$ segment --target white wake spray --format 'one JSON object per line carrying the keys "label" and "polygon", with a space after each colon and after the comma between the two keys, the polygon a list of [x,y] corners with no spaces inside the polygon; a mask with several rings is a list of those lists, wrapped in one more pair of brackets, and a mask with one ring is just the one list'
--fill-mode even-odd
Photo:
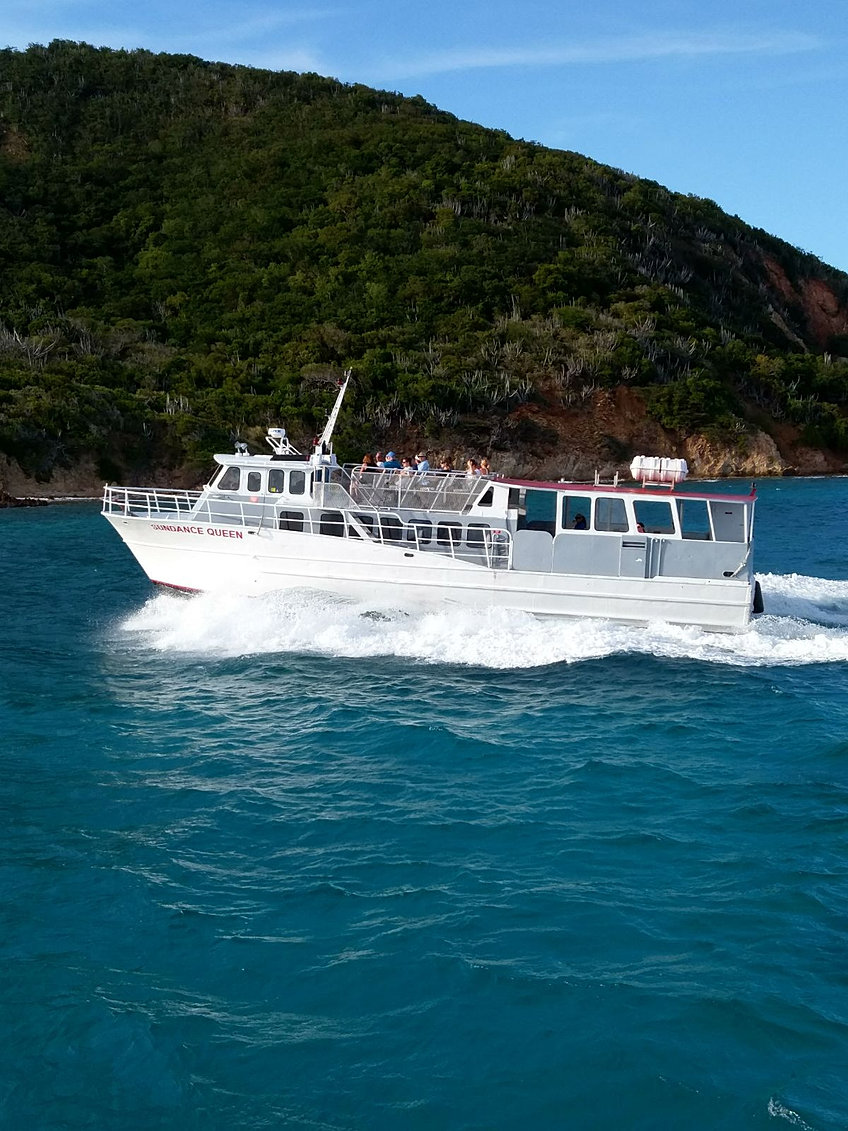
{"label": "white wake spray", "polygon": [[301,653],[348,658],[391,656],[423,662],[486,667],[506,670],[580,661],[627,653],[691,659],[737,666],[768,666],[844,662],[848,660],[848,582],[768,574],[760,576],[767,613],[753,621],[748,631],[737,635],[712,633],[696,628],[656,624],[644,629],[593,619],[539,619],[527,613],[504,610],[440,609],[374,610],[364,603],[344,601],[318,592],[288,591],[257,598],[203,595],[187,598],[161,594],[154,597],[120,626],[124,632],[133,634],[139,646],[164,652],[201,654],[225,657],[269,653]]}

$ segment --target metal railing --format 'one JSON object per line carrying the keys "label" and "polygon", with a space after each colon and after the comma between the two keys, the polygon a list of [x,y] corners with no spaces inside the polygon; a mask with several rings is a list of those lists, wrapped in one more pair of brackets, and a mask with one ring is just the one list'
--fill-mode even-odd
{"label": "metal railing", "polygon": [[[291,513],[302,514],[301,531],[328,536],[365,539],[383,545],[405,548],[485,564],[490,568],[511,568],[513,544],[509,531],[477,525],[471,528],[458,524],[444,532],[427,520],[404,517],[393,508],[377,507],[353,500],[341,484],[330,482],[315,486],[328,489],[320,502],[306,497],[299,503],[290,498],[272,501],[245,502],[236,498],[213,498],[198,491],[108,486],[104,488],[102,512],[109,515],[153,519],[163,523],[183,524],[188,521],[260,530],[293,529]],[[323,508],[330,508],[340,513],[340,521],[330,520]],[[469,543],[469,529],[474,530],[473,541]],[[426,507],[417,506],[416,511],[427,511]]]}
{"label": "metal railing", "polygon": [[106,485],[104,489],[102,513],[152,518],[169,516],[182,517],[192,513],[201,495],[201,491],[145,488],[131,488]]}
{"label": "metal railing", "polygon": [[[380,468],[362,471],[360,467],[344,466],[339,483],[351,499],[351,505],[372,507],[378,510],[391,509],[464,513],[483,495],[490,485],[489,480],[481,477],[469,478],[463,473],[434,471],[418,472]],[[314,486],[333,487],[333,483]]]}
{"label": "metal railing", "polygon": [[237,497],[215,497],[196,491],[149,488],[132,488],[105,486],[104,491],[102,514],[155,519],[163,522],[190,519],[211,524],[246,527],[275,526],[277,522],[275,504],[270,501],[257,502],[245,501]]}

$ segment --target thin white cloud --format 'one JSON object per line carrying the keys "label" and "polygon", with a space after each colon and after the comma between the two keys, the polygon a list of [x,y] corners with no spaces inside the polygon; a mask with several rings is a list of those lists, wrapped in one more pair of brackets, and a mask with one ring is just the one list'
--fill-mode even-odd
{"label": "thin white cloud", "polygon": [[768,55],[789,54],[814,50],[822,46],[820,39],[810,34],[798,32],[738,33],[728,31],[717,33],[664,33],[607,39],[591,42],[524,47],[455,49],[404,60],[396,59],[379,66],[380,78],[398,78],[477,69],[646,62],[663,59],[750,54]]}
{"label": "thin white cloud", "polygon": [[225,36],[241,41],[257,38],[265,39],[279,29],[288,28],[306,23],[314,23],[338,17],[339,13],[337,9],[296,10],[267,12],[257,11],[253,16],[247,15],[232,23],[228,21],[218,25],[207,23],[201,28],[191,33],[194,39],[199,42],[205,39],[219,41]]}
{"label": "thin white cloud", "polygon": [[[255,65],[272,67],[276,58],[288,69],[314,69],[322,60],[308,47],[292,45],[278,49],[279,35],[304,26],[338,18],[341,12],[337,7],[270,10],[257,6],[241,11],[235,18],[229,5],[210,5],[199,21],[177,1],[167,23],[160,19],[155,10],[130,10],[129,5],[118,5],[112,10],[109,22],[104,21],[102,4],[90,4],[92,18],[83,17],[79,9],[87,6],[76,0],[77,8],[71,13],[72,0],[50,0],[49,6],[56,8],[49,34],[45,34],[43,13],[23,12],[13,32],[11,20],[5,32],[6,42],[21,49],[33,42],[45,43],[57,37],[117,48],[147,47],[152,50],[183,52],[205,56],[210,53],[218,57],[248,62],[247,55],[255,56]],[[250,45],[247,52],[239,52],[238,44]]]}

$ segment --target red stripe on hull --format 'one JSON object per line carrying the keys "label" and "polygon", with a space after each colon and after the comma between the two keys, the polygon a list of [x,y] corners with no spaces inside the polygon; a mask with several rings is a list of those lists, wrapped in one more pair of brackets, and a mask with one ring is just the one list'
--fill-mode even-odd
{"label": "red stripe on hull", "polygon": [[152,583],[157,586],[172,591],[189,595],[201,592],[200,590],[194,588],[167,583],[151,579]]}

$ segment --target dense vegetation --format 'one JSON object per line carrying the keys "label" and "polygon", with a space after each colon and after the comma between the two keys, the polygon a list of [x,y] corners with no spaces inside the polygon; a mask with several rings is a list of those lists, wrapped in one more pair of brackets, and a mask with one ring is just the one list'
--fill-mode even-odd
{"label": "dense vegetation", "polygon": [[0,56],[0,448],[40,478],[88,453],[112,479],[157,464],[205,460],[209,451],[266,423],[284,421],[302,439],[322,423],[333,392],[324,377],[352,364],[358,380],[341,446],[351,455],[402,428],[432,439],[471,420],[501,420],[525,401],[577,409],[600,388],[626,384],[643,389],[652,414],[667,428],[739,436],[756,420],[784,420],[804,426],[812,443],[848,448],[848,338],[812,324],[805,297],[811,281],[824,285],[842,312],[848,303],[848,276],[723,212],[711,201],[682,196],[570,152],[554,151],[458,120],[417,99],[344,84],[312,74],[274,73],[140,51],[122,52],[56,42]]}

